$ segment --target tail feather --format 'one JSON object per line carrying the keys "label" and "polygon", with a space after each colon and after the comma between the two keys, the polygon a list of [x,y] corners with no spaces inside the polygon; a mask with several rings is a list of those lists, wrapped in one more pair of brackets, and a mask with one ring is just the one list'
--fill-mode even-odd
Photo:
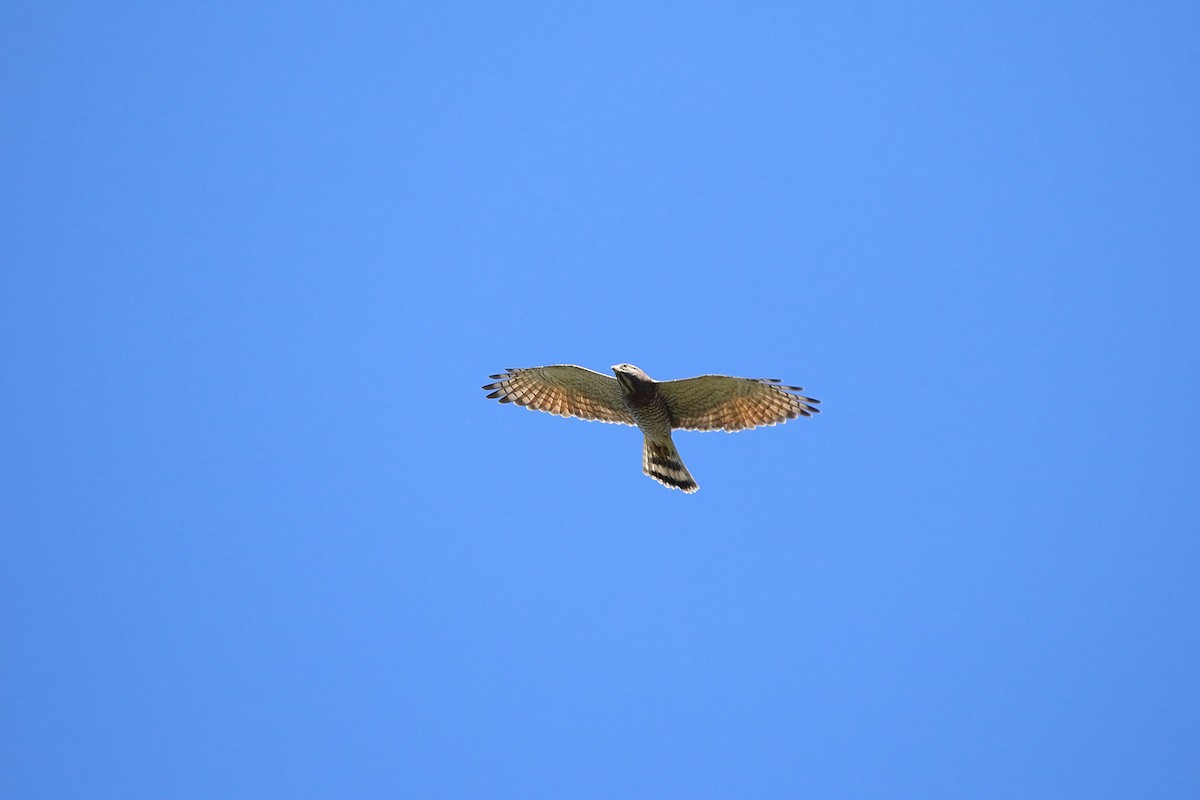
{"label": "tail feather", "polygon": [[697,491],[699,487],[684,464],[673,442],[669,439],[665,442],[656,442],[646,437],[643,452],[643,470],[645,474],[666,486],[690,493]]}

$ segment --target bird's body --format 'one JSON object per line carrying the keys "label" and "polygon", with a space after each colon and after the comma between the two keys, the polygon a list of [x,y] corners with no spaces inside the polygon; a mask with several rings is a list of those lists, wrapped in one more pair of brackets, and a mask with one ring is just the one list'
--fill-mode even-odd
{"label": "bird's body", "polygon": [[487,397],[563,416],[636,426],[644,433],[643,472],[663,484],[690,493],[699,488],[682,461],[671,437],[674,429],[734,431],[779,423],[793,418],[817,413],[816,400],[797,394],[802,387],[781,386],[777,379],[751,379],[714,375],[671,381],[655,381],[639,368],[625,363],[611,367],[616,379],[572,364],[512,370],[492,376],[497,382],[482,387],[491,392]]}
{"label": "bird's body", "polygon": [[624,403],[639,428],[648,436],[659,438],[669,438],[673,425],[670,410],[666,402],[658,391],[656,382],[639,369],[630,365],[619,365],[613,368],[622,390]]}
{"label": "bird's body", "polygon": [[684,465],[673,442],[671,432],[676,425],[669,404],[658,389],[658,384],[638,368],[624,363],[612,368],[621,387],[625,404],[638,427],[644,433],[643,460],[643,469],[646,474],[665,485],[690,493],[698,490],[698,485]]}

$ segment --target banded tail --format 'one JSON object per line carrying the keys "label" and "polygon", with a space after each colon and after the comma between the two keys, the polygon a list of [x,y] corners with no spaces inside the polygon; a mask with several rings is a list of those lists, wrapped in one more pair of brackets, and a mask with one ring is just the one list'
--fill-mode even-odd
{"label": "banded tail", "polygon": [[645,474],[668,487],[679,489],[686,493],[696,492],[699,487],[684,464],[673,442],[669,439],[665,442],[654,442],[647,436],[644,441],[643,458],[643,470]]}

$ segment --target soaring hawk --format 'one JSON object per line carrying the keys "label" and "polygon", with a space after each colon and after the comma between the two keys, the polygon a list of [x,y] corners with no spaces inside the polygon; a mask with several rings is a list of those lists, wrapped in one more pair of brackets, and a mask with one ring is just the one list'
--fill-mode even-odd
{"label": "soaring hawk", "polygon": [[780,423],[801,416],[809,417],[818,412],[818,400],[799,395],[803,387],[783,386],[778,379],[753,379],[712,375],[669,381],[655,381],[639,368],[628,363],[611,366],[615,378],[576,365],[557,365],[511,370],[490,377],[497,381],[481,388],[491,391],[487,397],[564,417],[637,426],[644,433],[643,472],[664,485],[690,494],[699,488],[682,461],[672,439],[672,429],[736,431]]}

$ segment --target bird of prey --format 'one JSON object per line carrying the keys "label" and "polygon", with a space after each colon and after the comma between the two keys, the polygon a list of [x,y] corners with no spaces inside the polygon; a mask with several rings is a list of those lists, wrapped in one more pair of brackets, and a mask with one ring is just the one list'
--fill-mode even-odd
{"label": "bird of prey", "polygon": [[668,381],[655,381],[635,365],[621,363],[611,367],[616,378],[575,365],[557,365],[510,370],[490,377],[497,382],[481,387],[490,392],[487,397],[564,417],[637,426],[644,434],[643,473],[668,487],[691,493],[700,488],[682,461],[672,439],[672,429],[736,431],[780,423],[799,416],[812,417],[819,401],[799,394],[803,387],[785,386],[777,379],[756,379],[711,375]]}

